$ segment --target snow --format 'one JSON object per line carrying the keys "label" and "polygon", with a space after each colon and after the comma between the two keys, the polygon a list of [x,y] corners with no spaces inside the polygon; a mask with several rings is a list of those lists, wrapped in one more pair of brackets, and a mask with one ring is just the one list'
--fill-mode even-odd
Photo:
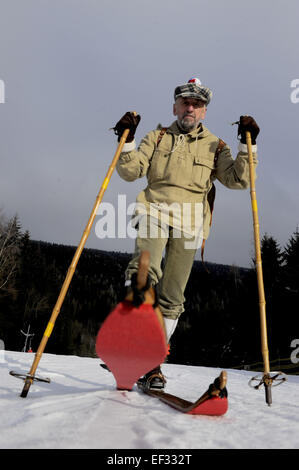
{"label": "snow", "polygon": [[[272,389],[273,403],[271,407],[266,404],[263,389],[257,391],[248,387],[248,381],[256,373],[228,369],[229,410],[223,417],[214,417],[185,415],[176,411],[159,401],[143,394],[134,388],[131,392],[116,391],[113,375],[100,367],[100,359],[72,356],[66,356],[43,353],[36,375],[51,378],[51,383],[34,382],[26,399],[19,397],[24,383],[8,374],[10,370],[29,373],[34,354],[9,351],[2,351],[0,362],[0,449],[7,449],[282,449],[299,449],[299,376],[289,376],[288,381]],[[171,364],[164,364],[163,369],[167,379],[167,391],[193,401],[200,396],[219,373],[219,369]]]}

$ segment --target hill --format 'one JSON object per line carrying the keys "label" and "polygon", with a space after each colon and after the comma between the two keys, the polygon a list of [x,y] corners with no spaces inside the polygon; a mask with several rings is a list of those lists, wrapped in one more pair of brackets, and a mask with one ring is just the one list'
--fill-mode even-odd
{"label": "hill", "polygon": [[[249,368],[261,361],[259,314],[256,275],[253,269],[195,261],[186,290],[185,311],[172,338],[169,363],[196,365],[211,367]],[[6,349],[21,351],[24,347],[25,338],[21,331],[26,332],[30,325],[30,333],[34,333],[30,344],[33,350],[37,349],[75,252],[75,247],[30,240],[26,234],[21,238],[18,259],[18,265],[10,291],[0,291],[0,338],[4,343]],[[104,251],[92,249],[84,249],[60,313],[55,325],[55,329],[47,345],[47,352],[57,354],[68,354],[94,357],[94,342],[99,327],[116,303],[123,298],[124,273],[131,255],[126,253]],[[290,358],[291,351],[290,345],[298,328],[298,319],[286,305],[294,301],[289,291],[275,288],[267,305],[269,338],[270,360],[276,360],[274,368],[298,371],[298,364],[291,363]],[[281,309],[284,308],[283,324],[281,318]]]}
{"label": "hill", "polygon": [[[299,424],[298,419],[299,377],[291,376],[287,382],[272,390],[273,404],[270,408],[265,403],[263,390],[255,391],[246,385],[254,373],[228,369],[229,410],[223,417],[211,417],[183,415],[164,404],[134,389],[130,392],[116,391],[113,375],[99,367],[100,359],[72,356],[46,354],[42,356],[37,375],[51,378],[51,384],[37,382],[33,384],[26,400],[19,397],[23,386],[21,381],[9,375],[10,369],[28,372],[33,359],[33,354],[5,351],[0,364],[0,449],[130,449],[131,455],[138,455],[138,449],[181,449],[180,454],[192,454],[194,449],[298,449]],[[173,364],[164,364],[164,371],[167,378],[167,390],[192,401],[198,398],[218,373],[219,369]],[[104,455],[115,455],[112,451]]]}

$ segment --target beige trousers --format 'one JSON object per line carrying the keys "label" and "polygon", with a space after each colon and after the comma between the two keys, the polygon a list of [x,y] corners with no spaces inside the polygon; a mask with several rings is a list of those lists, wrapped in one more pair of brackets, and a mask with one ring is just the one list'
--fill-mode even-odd
{"label": "beige trousers", "polygon": [[150,252],[150,263],[149,274],[152,280],[153,285],[158,284],[159,300],[159,305],[164,317],[172,319],[177,319],[184,310],[184,292],[189,278],[197,248],[194,238],[167,225],[161,223],[152,217],[145,216],[146,220],[142,225],[139,224],[135,246],[135,253],[126,270],[126,280],[130,279],[133,273],[137,271],[139,257],[141,252],[146,250]]}

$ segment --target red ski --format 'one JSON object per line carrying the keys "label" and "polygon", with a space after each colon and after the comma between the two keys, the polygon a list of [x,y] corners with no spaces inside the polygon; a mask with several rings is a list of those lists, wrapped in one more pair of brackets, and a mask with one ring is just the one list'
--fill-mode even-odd
{"label": "red ski", "polygon": [[[133,302],[133,293],[129,294],[124,301],[119,303],[116,307],[107,317],[99,331],[96,341],[96,350],[97,354],[105,363],[115,377],[117,389],[131,390],[139,378],[158,365],[164,362],[167,354],[167,345],[163,318],[159,309],[153,307],[155,300],[155,295],[153,289],[151,288],[144,292],[145,297],[144,302],[138,307],[134,306]],[[137,285],[141,290],[146,284],[149,262],[149,252],[143,252],[140,257],[139,267],[137,279]]]}
{"label": "red ski", "polygon": [[152,397],[157,398],[168,405],[177,410],[184,413],[198,415],[220,416],[225,414],[228,408],[227,390],[226,389],[227,375],[225,371],[222,371],[221,373],[210,386],[206,392],[195,402],[191,402],[177,396],[162,391],[148,389],[146,385],[140,381],[137,384],[139,389]]}
{"label": "red ski", "polygon": [[[109,314],[99,331],[96,341],[96,354],[105,362],[100,365],[114,374],[117,389],[124,390],[131,390],[136,382],[139,389],[150,396],[157,398],[168,405],[181,412],[189,414],[219,416],[224,414],[228,408],[226,385],[227,376],[225,370],[220,374],[201,397],[193,403],[160,390],[150,390],[147,382],[139,379],[148,372],[164,362],[166,357],[168,348],[166,342],[163,317],[158,307],[154,308],[155,296],[153,289],[143,290],[144,297],[140,306],[136,307],[132,292]],[[143,252],[140,257],[137,279],[137,288],[140,293],[146,285],[149,262],[149,252]]]}
{"label": "red ski", "polygon": [[[226,390],[227,375],[225,371],[222,371],[221,373],[209,387],[207,391],[197,400],[195,402],[191,402],[172,394],[167,393],[161,390],[154,390],[148,389],[147,385],[140,379],[137,383],[138,389],[150,396],[158,399],[175,409],[186,414],[216,416],[222,416],[227,412],[228,408],[227,389]],[[107,371],[111,372],[106,364],[103,363],[99,365]]]}

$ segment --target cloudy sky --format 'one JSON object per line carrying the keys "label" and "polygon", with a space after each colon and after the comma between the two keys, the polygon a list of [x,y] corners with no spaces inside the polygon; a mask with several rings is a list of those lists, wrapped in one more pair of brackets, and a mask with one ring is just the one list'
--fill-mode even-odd
{"label": "cloudy sky", "polygon": [[[213,90],[213,100],[209,106],[205,124],[210,130],[229,144],[235,157],[237,153],[237,127],[229,125],[243,114],[253,115],[261,129],[258,139],[259,166],[256,184],[261,236],[265,233],[273,236],[283,247],[299,224],[298,204],[299,192],[298,124],[299,120],[299,35],[298,30],[299,4],[297,0],[252,0],[248,2],[236,0],[150,0],[0,0],[0,180],[0,206],[8,217],[18,213],[23,230],[29,230],[32,239],[68,244],[77,246],[116,148],[116,138],[110,129],[127,110],[135,110],[143,116],[135,137],[138,141],[158,124],[169,125],[172,121],[173,89],[195,75]],[[212,232],[206,247],[206,260],[215,262],[248,266],[254,251],[250,191],[231,191],[218,184]],[[137,193],[146,186],[145,178],[128,184],[114,172],[103,201],[117,206],[120,194],[127,206],[135,201]],[[132,251],[134,242],[130,237],[99,239],[95,233],[96,222],[86,246],[105,250]]]}

